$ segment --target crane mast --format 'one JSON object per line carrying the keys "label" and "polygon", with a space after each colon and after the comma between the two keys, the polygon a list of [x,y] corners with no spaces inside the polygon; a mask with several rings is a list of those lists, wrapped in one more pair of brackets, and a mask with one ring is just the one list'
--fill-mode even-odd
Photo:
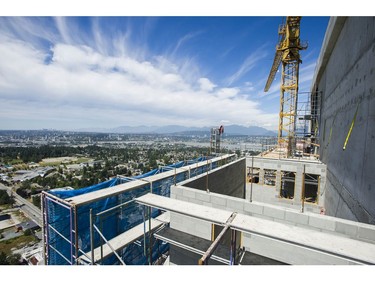
{"label": "crane mast", "polygon": [[301,17],[297,17],[287,16],[285,24],[280,24],[278,32],[279,36],[279,41],[276,47],[276,51],[274,60],[264,91],[267,92],[273,82],[277,71],[281,63],[282,66],[280,96],[280,106],[278,132],[278,144],[280,148],[287,148],[287,157],[291,156],[295,150],[296,139],[295,136],[298,93],[299,65],[301,62],[299,51],[307,48],[307,45],[302,45],[300,41],[300,23]]}

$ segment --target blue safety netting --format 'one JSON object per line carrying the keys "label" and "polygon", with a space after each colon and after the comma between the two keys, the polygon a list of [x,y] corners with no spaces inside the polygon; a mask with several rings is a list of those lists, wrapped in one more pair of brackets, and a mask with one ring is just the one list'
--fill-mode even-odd
{"label": "blue safety netting", "polygon": [[[150,184],[145,181],[144,185],[132,190],[77,206],[73,209],[70,205],[62,203],[47,195],[44,200],[45,213],[44,222],[47,240],[47,263],[51,265],[67,265],[76,263],[75,246],[77,242],[80,250],[78,256],[90,252],[90,209],[96,214],[143,195],[150,192]],[[95,216],[94,223],[108,240],[109,240],[143,222],[146,209],[140,205],[132,202],[120,208],[116,208],[102,216]],[[137,179],[141,179],[167,171],[207,160],[206,156],[192,160],[179,162],[168,166],[153,170],[147,173],[129,178],[119,177],[91,186],[76,190],[50,191],[49,193],[68,202],[69,198],[112,187]],[[143,249],[150,247],[148,240],[145,247],[143,239],[130,244],[121,250],[119,254],[126,264],[136,264],[140,265],[149,263]],[[152,182],[152,193],[170,197],[170,185],[186,180],[189,176],[188,171],[184,171]],[[161,241],[155,239],[151,242],[153,262],[163,253],[167,251],[169,246]],[[199,167],[190,167],[190,177],[201,174],[218,166],[218,162],[212,162],[210,168],[206,165]],[[115,254],[102,260],[100,264],[120,264]],[[98,233],[94,230],[94,248],[104,244]],[[154,208],[150,216],[154,218],[162,213]],[[74,214],[76,214],[77,224],[74,223]],[[75,238],[75,232],[79,234],[76,242]]]}

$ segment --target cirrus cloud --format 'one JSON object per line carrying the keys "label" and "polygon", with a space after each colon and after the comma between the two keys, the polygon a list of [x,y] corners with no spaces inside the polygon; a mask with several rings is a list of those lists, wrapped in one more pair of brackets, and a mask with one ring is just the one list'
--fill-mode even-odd
{"label": "cirrus cloud", "polygon": [[[56,19],[63,41],[50,42],[50,49],[40,47],[19,37],[5,34],[0,37],[0,99],[4,107],[0,114],[0,118],[7,120],[9,124],[21,124],[23,119],[29,128],[51,127],[65,129],[100,126],[113,127],[123,125],[181,125],[208,126],[218,123],[222,120],[231,120],[232,124],[249,125],[249,120],[258,125],[273,129],[277,120],[277,114],[268,114],[261,111],[259,104],[241,93],[241,89],[237,87],[220,87],[206,77],[199,77],[193,82],[182,74],[186,69],[167,57],[159,54],[143,60],[131,56],[124,52],[119,55],[109,55],[87,44],[76,44],[69,34],[68,25],[62,19]],[[251,67],[255,61],[250,57],[241,68],[230,78],[230,85]],[[36,121],[31,125],[32,120]]]}

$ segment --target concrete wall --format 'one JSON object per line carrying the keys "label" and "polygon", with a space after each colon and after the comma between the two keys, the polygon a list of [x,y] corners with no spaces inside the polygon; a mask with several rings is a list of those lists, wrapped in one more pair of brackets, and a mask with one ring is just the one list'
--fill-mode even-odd
{"label": "concrete wall", "polygon": [[[223,195],[199,190],[177,185],[171,187],[171,198],[178,199],[184,201],[240,213],[273,221],[337,235],[367,242],[375,243],[375,226],[308,212],[304,213],[292,209],[259,202],[253,202],[251,203],[246,200]],[[242,239],[242,244],[248,251],[287,263],[292,264],[351,264],[346,260],[284,243],[277,242],[269,239],[244,233]],[[171,215],[171,227],[191,234],[200,237],[207,239],[211,238],[212,227],[210,223],[176,214]]]}
{"label": "concrete wall", "polygon": [[[375,155],[374,151],[375,143],[375,17],[341,17],[330,19],[317,67],[311,91],[321,91],[322,100],[320,126],[320,153],[322,162],[327,163],[327,184],[324,195],[325,207],[328,215],[354,220],[367,223],[375,224]],[[343,148],[346,138],[358,107],[358,111],[354,126],[345,150]]]}
{"label": "concrete wall", "polygon": [[246,165],[245,167],[246,162],[245,158],[243,158],[223,166],[208,173],[208,182],[207,179],[207,174],[203,174],[193,179],[189,179],[181,183],[181,185],[187,186],[195,189],[204,190],[208,187],[209,191],[221,194],[239,198],[245,198],[245,180],[246,171],[245,173]]}
{"label": "concrete wall", "polygon": [[[246,164],[245,158],[243,158],[225,165],[208,173],[208,187],[211,192],[227,195],[234,197],[241,198],[245,198],[245,162]],[[189,202],[200,204],[207,201],[211,201],[210,197],[206,191],[207,179],[207,173],[179,183],[179,185],[186,186],[188,187],[175,194],[171,190],[171,198],[174,198],[182,200],[189,198]],[[206,239],[211,240],[211,223],[200,221],[196,219],[185,216],[171,213],[171,227],[178,230],[190,233],[196,233],[193,235]],[[224,201],[219,198],[215,198],[214,201],[217,206],[221,206]],[[201,193],[195,193],[194,189],[205,190]],[[171,188],[175,188],[172,185]]]}
{"label": "concrete wall", "polygon": [[[246,157],[246,171],[251,171],[251,167],[258,168],[260,173],[259,184],[253,184],[252,195],[252,200],[262,202],[278,205],[289,206],[292,208],[301,208],[302,202],[301,200],[302,196],[303,172],[320,176],[320,184],[318,192],[318,200],[316,204],[305,203],[305,206],[311,211],[316,211],[324,206],[324,192],[326,184],[326,165],[322,163],[302,160],[280,159],[276,159],[257,157]],[[294,198],[292,199],[280,198],[281,178],[281,171],[289,171],[295,173],[295,185]],[[264,185],[264,169],[276,170],[276,182],[275,186]],[[251,184],[247,182],[246,195],[246,199],[250,199],[250,188]]]}

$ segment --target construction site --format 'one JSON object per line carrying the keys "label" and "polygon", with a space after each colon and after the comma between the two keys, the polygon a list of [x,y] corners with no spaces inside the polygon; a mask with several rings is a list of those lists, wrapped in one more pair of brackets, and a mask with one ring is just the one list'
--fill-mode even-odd
{"label": "construction site", "polygon": [[221,140],[225,129],[222,125],[211,129],[209,155],[164,166],[141,175],[132,177],[119,176],[96,185],[76,190],[42,191],[44,263],[48,265],[336,265],[375,264],[375,153],[375,17],[330,17],[311,86],[311,92],[298,92],[300,55],[309,46],[300,40],[300,17],[287,17],[275,32],[279,37],[273,62],[264,91],[266,95],[281,65],[280,107],[277,146],[270,146],[259,155],[242,157],[221,153]]}

